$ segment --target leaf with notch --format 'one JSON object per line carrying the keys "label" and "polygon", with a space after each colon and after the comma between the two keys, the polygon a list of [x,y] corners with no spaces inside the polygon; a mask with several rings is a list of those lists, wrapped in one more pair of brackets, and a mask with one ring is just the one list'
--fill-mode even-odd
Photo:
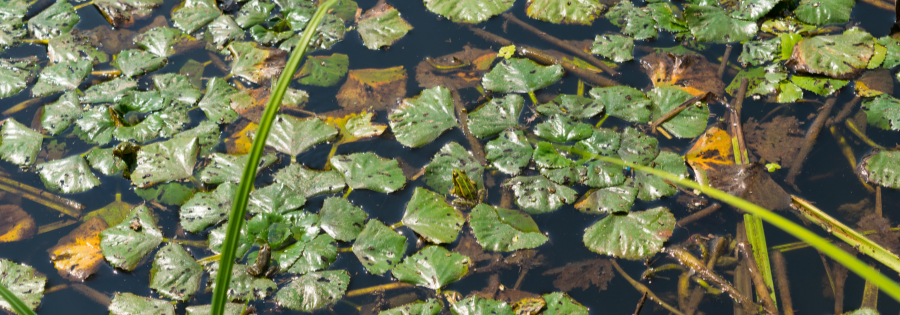
{"label": "leaf with notch", "polygon": [[509,179],[501,186],[512,189],[516,197],[516,203],[520,209],[530,214],[540,214],[555,211],[565,204],[570,204],[574,202],[577,194],[574,190],[568,187],[554,183],[542,176],[518,176]]}
{"label": "leaf with notch", "polygon": [[80,18],[71,4],[65,1],[59,1],[50,6],[28,20],[28,27],[31,34],[38,39],[50,39],[71,31],[80,20]]}
{"label": "leaf with notch", "polygon": [[548,238],[542,233],[530,215],[516,210],[505,209],[484,204],[479,204],[472,211],[469,217],[469,223],[479,244],[487,250],[496,251],[515,251],[521,249],[528,249],[537,247],[547,242]]}
{"label": "leaf with notch", "polygon": [[398,141],[403,145],[414,148],[430,143],[439,137],[444,131],[458,126],[450,90],[441,86],[437,86],[422,91],[420,95],[413,98],[404,99],[400,106],[389,115],[390,125]]}
{"label": "leaf with notch", "polygon": [[280,306],[295,310],[306,312],[311,312],[315,310],[320,309],[339,300],[344,294],[350,281],[350,276],[348,272],[344,270],[334,270],[311,273],[295,279],[286,285],[276,293],[275,300]]}
{"label": "leaf with notch", "polygon": [[289,187],[302,196],[309,198],[317,195],[335,193],[342,191],[346,185],[345,181],[341,173],[336,170],[320,171],[309,169],[300,164],[292,163],[291,165],[277,172],[274,176],[275,181]]}
{"label": "leaf with notch", "polygon": [[208,227],[219,223],[227,219],[228,215],[231,211],[232,202],[235,197],[237,185],[232,183],[225,183],[220,185],[214,190],[210,192],[197,192],[186,202],[182,206],[179,212],[181,225],[186,231],[196,233],[200,232]]}
{"label": "leaf with notch", "polygon": [[674,217],[667,208],[657,207],[650,210],[630,212],[626,214],[611,214],[586,229],[583,239],[585,246],[592,251],[601,254],[632,260],[637,260],[651,257],[661,250],[663,244],[671,235],[676,222]]}
{"label": "leaf with notch", "polygon": [[391,193],[404,187],[406,182],[406,178],[399,166],[399,161],[383,158],[371,152],[364,153],[355,153],[347,155],[337,155],[331,158],[330,162],[334,169],[342,173],[348,186],[353,189],[367,189],[383,193]]}
{"label": "leaf with notch", "polygon": [[520,172],[521,168],[528,164],[533,154],[533,150],[526,138],[524,134],[521,130],[508,129],[500,134],[498,138],[490,141],[485,145],[486,157],[492,164],[495,167],[502,172],[511,175],[516,175]]}
{"label": "leaf with notch", "polygon": [[159,250],[155,258],[150,274],[150,288],[154,289],[161,295],[175,300],[184,301],[188,300],[200,288],[200,281],[203,274],[203,268],[180,244],[170,243]]}
{"label": "leaf with notch", "polygon": [[[209,157],[210,162],[199,174],[200,181],[209,184],[219,184],[227,182],[240,182],[242,174],[250,155],[233,155],[218,153],[214,153]],[[271,165],[278,159],[274,154],[268,154],[262,157],[257,167],[257,173]]]}
{"label": "leaf with notch", "polygon": [[45,67],[41,73],[37,82],[32,88],[32,92],[33,96],[38,97],[46,96],[54,93],[72,90],[76,89],[90,73],[93,66],[90,60],[80,60],[78,61],[67,61]]}
{"label": "leaf with notch", "polygon": [[186,0],[179,6],[177,6],[171,15],[171,21],[176,27],[188,34],[193,33],[201,28],[222,14],[217,7],[215,0]]}
{"label": "leaf with notch", "polygon": [[286,115],[278,115],[271,128],[270,134],[265,144],[274,148],[280,152],[287,154],[293,157],[318,144],[333,140],[338,136],[338,130],[334,127],[325,123],[317,117],[305,119],[299,119]]}
{"label": "leaf with notch", "polygon": [[512,58],[510,59],[505,59],[493,67],[491,71],[485,74],[482,80],[484,88],[493,92],[504,93],[525,93],[532,92],[550,85],[560,80],[564,72],[562,66],[558,65],[546,66],[542,66],[529,59]]}
{"label": "leaf with notch", "polygon": [[141,188],[145,188],[157,183],[160,183],[187,178],[192,175],[198,152],[199,152],[199,147],[197,138],[174,138],[167,141],[154,143],[143,147],[138,152],[136,162],[136,168],[131,174],[132,183],[136,186]]}
{"label": "leaf with notch", "polygon": [[417,253],[406,258],[397,266],[391,272],[398,280],[434,290],[438,290],[445,286],[462,278],[468,272],[470,261],[468,257],[457,253],[453,253],[440,246],[434,245],[429,245]]}
{"label": "leaf with notch", "polygon": [[0,157],[5,161],[21,166],[28,166],[35,162],[37,155],[41,149],[41,145],[43,138],[41,134],[19,123],[14,118],[7,118],[3,124],[2,129],[0,129]]}
{"label": "leaf with notch", "polygon": [[431,162],[425,166],[424,180],[427,185],[441,194],[448,194],[454,188],[452,172],[456,169],[465,171],[467,176],[473,180],[476,184],[476,189],[484,188],[484,179],[483,181],[484,168],[475,158],[472,154],[457,142],[450,142],[442,147],[440,151],[436,153]]}
{"label": "leaf with notch", "polygon": [[386,226],[380,221],[376,219],[372,219],[367,222],[362,232],[358,235],[357,239],[352,246],[352,250],[366,270],[373,275],[380,275],[393,268],[396,264],[400,262],[406,252],[407,246],[407,237],[396,232]]}
{"label": "leaf with notch", "polygon": [[508,128],[514,127],[518,126],[518,121],[524,105],[524,97],[514,94],[509,94],[501,98],[494,98],[474,112],[468,114],[468,126],[472,134],[479,138],[484,138],[495,135]]}
{"label": "leaf with notch", "polygon": [[408,203],[403,217],[401,222],[427,240],[436,244],[447,243],[451,243],[455,241],[465,221],[461,212],[448,204],[442,195],[418,186],[415,190],[411,199]]}
{"label": "leaf with notch", "polygon": [[67,158],[39,164],[35,165],[42,181],[49,190],[64,193],[74,193],[86,191],[101,184],[99,180],[93,173],[82,155],[74,155]]}
{"label": "leaf with notch", "polygon": [[118,268],[128,271],[134,270],[140,260],[152,251],[162,242],[163,238],[161,231],[156,227],[157,223],[153,217],[150,209],[142,205],[132,209],[131,213],[120,223],[101,232],[100,237],[100,246],[104,256],[109,263]]}

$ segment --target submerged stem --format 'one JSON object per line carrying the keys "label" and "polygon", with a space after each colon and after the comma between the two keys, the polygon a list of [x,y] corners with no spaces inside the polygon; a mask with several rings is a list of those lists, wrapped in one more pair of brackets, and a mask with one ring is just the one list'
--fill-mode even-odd
{"label": "submerged stem", "polygon": [[664,308],[676,315],[685,315],[677,309],[669,305],[657,296],[648,288],[639,282],[630,277],[617,263],[614,259],[611,259],[610,262],[623,278],[624,278],[636,289],[644,294]]}
{"label": "submerged stem", "polygon": [[353,297],[367,294],[379,291],[384,291],[404,288],[413,287],[413,285],[405,282],[395,282],[393,283],[389,283],[366,288],[359,289],[348,291],[345,295],[345,297]]}

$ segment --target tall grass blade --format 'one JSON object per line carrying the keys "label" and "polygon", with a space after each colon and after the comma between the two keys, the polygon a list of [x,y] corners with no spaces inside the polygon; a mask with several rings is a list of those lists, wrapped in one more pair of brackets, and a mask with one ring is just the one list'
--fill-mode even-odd
{"label": "tall grass blade", "polygon": [[238,244],[238,240],[250,194],[253,188],[256,174],[256,167],[259,163],[270,130],[286,91],[302,59],[305,55],[310,41],[326,12],[338,0],[330,0],[320,5],[302,35],[300,41],[291,55],[272,92],[263,114],[243,172],[241,181],[233,203],[226,231],[226,237],[223,243],[219,269],[215,282],[216,286],[213,293],[211,314],[220,315],[224,313],[231,276]]}
{"label": "tall grass blade", "polygon": [[27,305],[4,286],[0,284],[0,296],[10,304],[14,312],[21,315],[36,315],[36,313],[27,306]]}
{"label": "tall grass blade", "polygon": [[755,215],[745,214],[744,218],[746,234],[761,275],[770,293],[771,298],[777,308],[777,301],[774,286],[771,266],[769,258],[767,245],[761,219]]}

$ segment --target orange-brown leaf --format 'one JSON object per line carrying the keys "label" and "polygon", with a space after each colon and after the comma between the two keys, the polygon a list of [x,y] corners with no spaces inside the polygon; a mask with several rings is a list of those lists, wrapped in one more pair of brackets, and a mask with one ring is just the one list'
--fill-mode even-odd
{"label": "orange-brown leaf", "polygon": [[727,165],[734,164],[734,156],[731,137],[726,131],[716,127],[711,127],[701,136],[688,152],[685,157],[689,165],[696,170],[699,169],[706,171],[714,167],[710,164]]}
{"label": "orange-brown leaf", "polygon": [[349,71],[347,80],[341,88],[336,96],[338,103],[341,107],[355,111],[363,110],[372,107],[373,111],[385,110],[388,106],[396,103],[406,95],[406,83],[408,78],[407,73],[403,66],[383,69],[358,69]]}
{"label": "orange-brown leaf", "polygon": [[30,238],[35,234],[36,228],[35,222],[31,216],[24,211],[23,211],[21,207],[14,205],[2,205],[0,208],[0,243],[12,242]]}
{"label": "orange-brown leaf", "polygon": [[56,246],[47,250],[51,258],[60,275],[70,280],[76,281],[83,281],[96,271],[104,260],[100,246],[100,232],[109,227],[105,221],[98,217],[94,217],[81,225],[66,236],[60,239]]}

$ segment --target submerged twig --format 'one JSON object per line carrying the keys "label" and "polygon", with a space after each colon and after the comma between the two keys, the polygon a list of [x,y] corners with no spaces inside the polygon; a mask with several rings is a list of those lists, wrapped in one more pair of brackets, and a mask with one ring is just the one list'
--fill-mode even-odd
{"label": "submerged twig", "polygon": [[476,137],[469,131],[467,113],[458,91],[454,90],[451,93],[454,107],[459,118],[460,128],[463,132],[472,149],[471,151],[475,158],[484,166],[488,165],[485,155],[483,147]]}
{"label": "submerged twig", "polygon": [[651,299],[661,306],[674,314],[679,315],[685,315],[677,309],[669,305],[657,296],[648,288],[642,284],[630,277],[617,263],[614,259],[611,259],[610,262],[614,268],[618,271],[620,275],[624,278],[636,289],[646,295]]}
{"label": "submerged twig", "polygon": [[738,146],[740,152],[739,156],[735,156],[736,160],[741,162],[738,164],[749,164],[748,151],[744,139],[741,121],[741,114],[743,101],[746,96],[746,93],[748,89],[749,81],[747,78],[742,78],[738,92],[733,100],[732,107],[732,120],[730,126],[733,130],[733,137],[737,140]]}
{"label": "submerged twig", "polygon": [[882,199],[881,186],[876,187],[876,203],[875,212],[878,217],[883,217],[883,208]]}
{"label": "submerged twig", "polygon": [[729,283],[714,272],[706,267],[702,262],[682,248],[676,246],[667,248],[665,252],[674,258],[687,268],[694,271],[696,275],[702,279],[712,283],[717,286],[739,303],[745,306],[756,305],[753,301],[738,291]]}
{"label": "submerged twig", "polygon": [[782,307],[781,310],[783,315],[793,315],[794,313],[792,307],[792,300],[790,294],[790,288],[786,270],[786,262],[783,255],[780,251],[774,250],[770,252],[771,261],[773,266],[773,270],[775,275],[775,279]]}
{"label": "submerged twig", "polygon": [[77,220],[62,220],[60,221],[59,221],[40,226],[38,228],[37,234],[40,234],[48,232],[64,227],[74,224],[78,222]]}
{"label": "submerged twig", "polygon": [[721,209],[721,205],[717,203],[713,203],[704,209],[692,214],[677,221],[675,225],[683,227],[708,215],[720,209]]}
{"label": "submerged twig", "polygon": [[733,48],[732,45],[728,44],[727,43],[725,51],[723,55],[721,64],[719,66],[717,73],[718,78],[722,78],[725,70],[727,67],[728,61]]}
{"label": "submerged twig", "polygon": [[875,148],[882,150],[887,150],[884,147],[876,143],[869,138],[857,128],[853,122],[849,119],[844,121],[847,128],[850,129],[853,134],[860,138],[860,140],[869,145]]}
{"label": "submerged twig", "polygon": [[743,257],[747,264],[758,298],[762,300],[763,308],[770,314],[778,314],[777,308],[773,301],[765,280],[760,272],[759,268],[753,254],[752,250],[748,242],[741,242],[737,244],[739,251],[743,253]]}
{"label": "submerged twig", "polygon": [[658,126],[679,114],[679,113],[695,103],[704,99],[708,97],[712,93],[708,92],[704,93],[696,96],[684,102],[678,106],[674,108],[656,120],[651,123],[651,130],[655,133]]}
{"label": "submerged twig", "polygon": [[828,120],[827,126],[833,126],[839,123],[847,118],[855,107],[858,105],[861,100],[861,97],[857,95],[850,101],[845,104],[842,108],[833,118]]}
{"label": "submerged twig", "polygon": [[562,48],[584,59],[602,70],[612,76],[618,76],[620,73],[611,68],[595,57],[561,40],[538,29],[525,22],[520,20],[510,13],[505,13],[501,15],[508,20],[520,26],[526,30],[549,42]]}
{"label": "submerged twig", "polygon": [[638,302],[634,313],[632,314],[635,315],[639,315],[647,299],[648,295],[648,294],[646,291],[642,296],[642,297]]}
{"label": "submerged twig", "polygon": [[[860,307],[861,308],[877,309],[878,296],[879,292],[877,285],[867,280],[864,285],[863,298]],[[872,267],[877,270],[874,266]]]}
{"label": "submerged twig", "polygon": [[404,282],[394,282],[365,288],[348,291],[345,295],[345,297],[351,297],[363,295],[379,291],[384,291],[404,288],[415,287],[412,284]]}
{"label": "submerged twig", "polygon": [[793,186],[797,175],[801,172],[805,159],[812,149],[820,132],[832,110],[836,101],[836,96],[831,96],[825,103],[818,116],[810,127],[806,134],[805,142],[800,151],[794,159],[789,171],[786,177],[785,182]]}
{"label": "submerged twig", "polygon": [[108,307],[111,303],[111,298],[107,295],[100,292],[83,284],[79,283],[72,283],[71,286],[74,290],[84,295],[94,301],[104,306]]}
{"label": "submerged twig", "polygon": [[84,209],[83,205],[75,201],[55,195],[46,191],[21,183],[15,181],[6,177],[0,176],[0,190],[7,191],[46,206],[75,218],[80,218],[82,209]]}
{"label": "submerged twig", "polygon": [[7,116],[11,115],[35,104],[43,98],[33,98],[19,103],[11,107],[10,107],[1,113],[2,115]]}

